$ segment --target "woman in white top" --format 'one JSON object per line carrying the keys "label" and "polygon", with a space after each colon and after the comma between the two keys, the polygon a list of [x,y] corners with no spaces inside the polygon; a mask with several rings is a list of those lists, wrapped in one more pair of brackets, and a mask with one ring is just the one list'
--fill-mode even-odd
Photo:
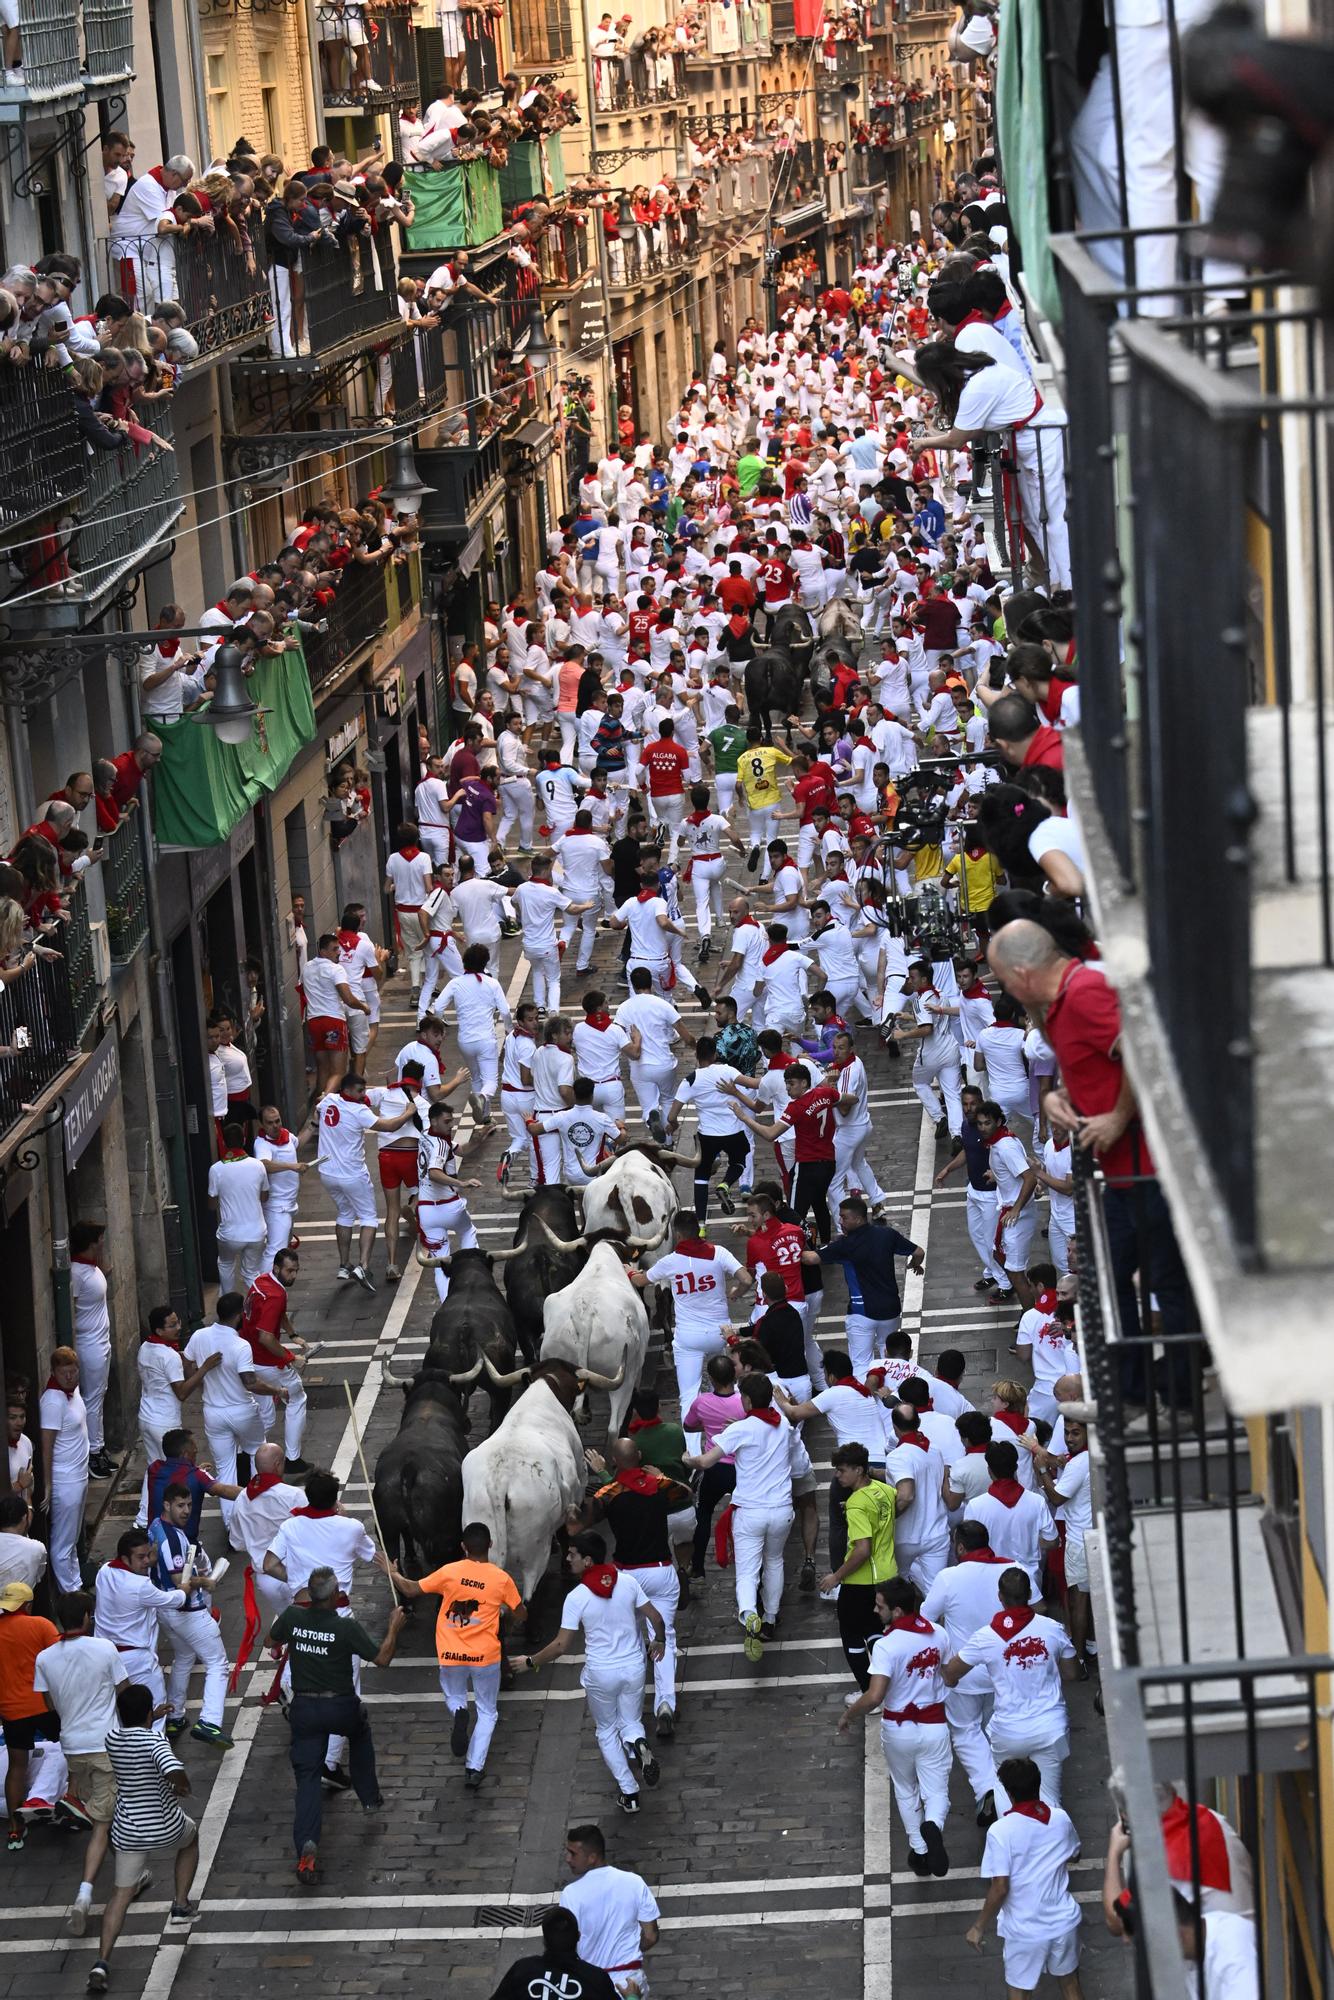
{"label": "woman in white top", "polygon": [[458,1026],[460,1053],[468,1068],[472,1084],[468,1102],[479,1125],[491,1123],[491,1100],[498,1088],[498,1047],[495,1029],[497,1020],[508,1030],[514,1023],[504,991],[497,980],[486,971],[490,955],[487,945],[479,943],[468,946],[462,956],[463,974],[450,979],[431,1009],[438,1016],[453,1006]]}
{"label": "woman in white top", "polygon": [[1042,399],[1030,378],[990,357],[966,352],[952,340],[924,343],[915,351],[915,368],[924,386],[934,394],[947,428],[923,434],[917,441],[919,450],[952,450],[975,443],[984,432],[1008,430],[1017,466],[1016,478],[1025,535],[1045,562],[1051,588],[1069,589],[1072,582],[1066,515],[1064,463],[1060,430],[1064,413],[1043,412]]}

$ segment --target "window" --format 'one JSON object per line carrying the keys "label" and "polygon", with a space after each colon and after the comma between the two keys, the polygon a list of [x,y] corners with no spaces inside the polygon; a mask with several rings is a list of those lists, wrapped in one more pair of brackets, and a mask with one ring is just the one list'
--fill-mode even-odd
{"label": "window", "polygon": [[226,49],[205,51],[207,113],[210,139],[215,157],[224,158],[228,155],[233,127],[232,98],[228,58]]}
{"label": "window", "polygon": [[260,97],[265,150],[282,156],[284,149],[282,101],[277,48],[270,47],[257,50]]}
{"label": "window", "polygon": [[516,61],[522,65],[553,63],[568,59],[572,53],[572,34],[569,10],[560,0],[512,0],[509,22]]}

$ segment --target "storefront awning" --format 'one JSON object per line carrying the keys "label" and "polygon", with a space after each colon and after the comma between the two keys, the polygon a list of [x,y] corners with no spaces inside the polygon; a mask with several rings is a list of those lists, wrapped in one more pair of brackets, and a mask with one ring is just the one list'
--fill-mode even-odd
{"label": "storefront awning", "polygon": [[158,842],[163,849],[197,849],[222,843],[264,794],[276,792],[302,748],[316,736],[314,706],[304,651],[298,649],[261,663],[246,684],[261,715],[246,745],[223,745],[207,723],[186,717],[174,722],[145,721],[164,745],[153,779],[154,826]]}
{"label": "storefront awning", "polygon": [[485,523],[473,533],[457,558],[457,569],[462,578],[469,578],[477,566],[483,551]]}

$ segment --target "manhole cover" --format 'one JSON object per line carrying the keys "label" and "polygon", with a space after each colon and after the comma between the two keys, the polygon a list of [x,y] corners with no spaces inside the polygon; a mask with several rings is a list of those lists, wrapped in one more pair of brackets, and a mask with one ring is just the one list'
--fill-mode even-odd
{"label": "manhole cover", "polygon": [[552,1906],[548,1904],[536,1905],[507,1905],[483,1906],[477,1911],[476,1922],[477,1927],[505,1928],[536,1927],[546,1913]]}

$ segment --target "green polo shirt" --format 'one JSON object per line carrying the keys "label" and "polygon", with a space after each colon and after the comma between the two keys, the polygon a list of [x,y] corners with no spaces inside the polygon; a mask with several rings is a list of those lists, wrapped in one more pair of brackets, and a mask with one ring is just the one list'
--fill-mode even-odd
{"label": "green polo shirt", "polygon": [[335,1611],[294,1604],[280,1613],[272,1628],[274,1639],[288,1644],[294,1694],[354,1695],[353,1658],[375,1659],[380,1647],[355,1617],[344,1617]]}
{"label": "green polo shirt", "polygon": [[667,1478],[688,1486],[690,1482],[690,1474],[683,1462],[683,1455],[686,1448],[684,1430],[679,1423],[663,1419],[658,1422],[634,1431],[633,1440],[639,1447],[643,1463],[658,1470]]}
{"label": "green polo shirt", "polygon": [[740,496],[744,498],[754,495],[767,462],[753,451],[748,451],[738,461],[736,469]]}
{"label": "green polo shirt", "polygon": [[898,1575],[894,1544],[895,1488],[873,1478],[867,1485],[848,1494],[845,1505],[845,1514],[849,1546],[861,1540],[870,1540],[869,1558],[842,1580],[847,1583],[857,1585],[880,1584]]}

